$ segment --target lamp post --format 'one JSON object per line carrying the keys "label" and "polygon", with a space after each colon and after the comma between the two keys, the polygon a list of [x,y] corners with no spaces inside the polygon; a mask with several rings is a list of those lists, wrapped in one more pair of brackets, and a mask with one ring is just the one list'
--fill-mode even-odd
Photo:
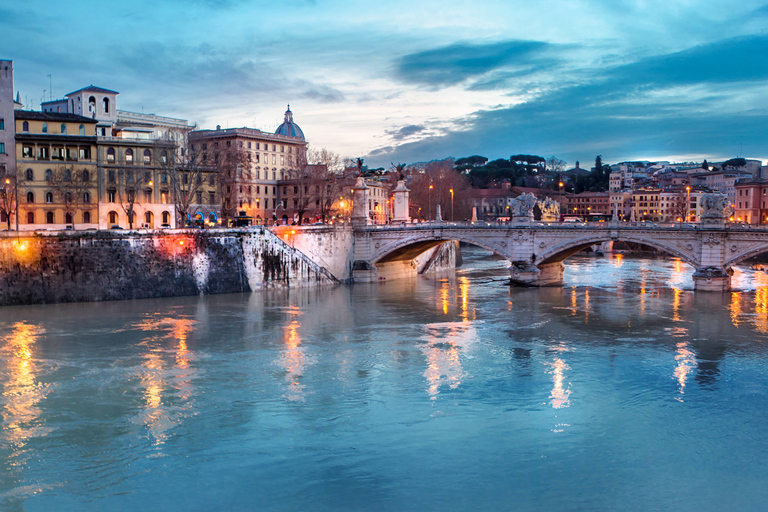
{"label": "lamp post", "polygon": [[428,220],[433,220],[429,217],[431,217],[431,195],[433,187],[433,185],[431,184],[429,185],[428,196]]}
{"label": "lamp post", "polygon": [[686,186],[687,195],[686,202],[686,222],[690,222],[690,186]]}
{"label": "lamp post", "polygon": [[448,191],[450,191],[451,197],[451,222],[454,222],[454,191],[452,188]]}
{"label": "lamp post", "polygon": [[[18,193],[17,182],[15,179],[14,186],[14,207],[15,227],[17,232],[19,231],[18,212]],[[5,178],[5,185],[10,185],[11,181],[11,178]],[[6,195],[9,192],[5,191]]]}

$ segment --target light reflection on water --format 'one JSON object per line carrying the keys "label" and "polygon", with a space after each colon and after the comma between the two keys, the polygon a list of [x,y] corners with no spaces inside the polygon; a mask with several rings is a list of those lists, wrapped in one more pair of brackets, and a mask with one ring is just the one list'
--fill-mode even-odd
{"label": "light reflection on water", "polygon": [[569,258],[563,287],[512,290],[504,285],[508,263],[468,249],[462,270],[433,277],[324,290],[298,290],[193,298],[19,308],[0,310],[3,473],[0,477],[1,510],[415,510],[438,509],[455,510],[759,510],[768,500],[763,458],[768,448],[768,368],[764,343],[768,329],[768,281],[765,274],[741,267],[733,276],[735,291],[723,294],[694,294],[690,268],[678,260],[640,259],[625,255]]}

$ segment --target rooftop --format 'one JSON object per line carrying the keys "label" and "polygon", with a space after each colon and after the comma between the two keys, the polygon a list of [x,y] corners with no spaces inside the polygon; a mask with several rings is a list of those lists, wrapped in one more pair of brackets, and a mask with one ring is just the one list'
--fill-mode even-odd
{"label": "rooftop", "polygon": [[96,124],[98,122],[93,119],[75,114],[66,113],[46,112],[29,111],[21,110],[16,110],[14,113],[16,119],[46,121],[65,121]]}

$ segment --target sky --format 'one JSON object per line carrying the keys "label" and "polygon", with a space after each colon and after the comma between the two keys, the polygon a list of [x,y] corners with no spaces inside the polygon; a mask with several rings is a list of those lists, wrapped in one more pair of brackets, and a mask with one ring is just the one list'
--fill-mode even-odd
{"label": "sky", "polygon": [[241,0],[136,0],[132,2],[0,0],[0,58],[14,60],[15,83],[26,109],[40,110],[40,99],[57,98],[91,84],[118,91],[117,108],[187,119],[201,128],[245,126],[273,132],[281,122],[288,103],[311,147],[329,149],[347,157],[363,157],[370,167],[478,155],[494,159],[517,154],[552,156],[589,168],[598,154],[606,164],[629,160],[718,161],[740,156],[768,161],[768,3],[757,1],[633,0],[441,1],[286,0],[268,2]]}

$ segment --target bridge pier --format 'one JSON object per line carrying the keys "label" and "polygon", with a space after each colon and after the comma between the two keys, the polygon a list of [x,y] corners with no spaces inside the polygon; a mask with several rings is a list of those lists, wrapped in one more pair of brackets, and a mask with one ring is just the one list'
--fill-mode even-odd
{"label": "bridge pier", "polygon": [[558,262],[538,265],[538,267],[528,262],[513,262],[509,268],[510,272],[510,280],[511,284],[519,286],[531,286],[535,287],[548,286],[558,286],[563,284],[564,263]]}
{"label": "bridge pier", "polygon": [[693,275],[694,287],[695,291],[725,292],[730,289],[732,269],[729,269],[725,272],[717,268],[707,267],[709,268],[701,268],[696,270]]}

